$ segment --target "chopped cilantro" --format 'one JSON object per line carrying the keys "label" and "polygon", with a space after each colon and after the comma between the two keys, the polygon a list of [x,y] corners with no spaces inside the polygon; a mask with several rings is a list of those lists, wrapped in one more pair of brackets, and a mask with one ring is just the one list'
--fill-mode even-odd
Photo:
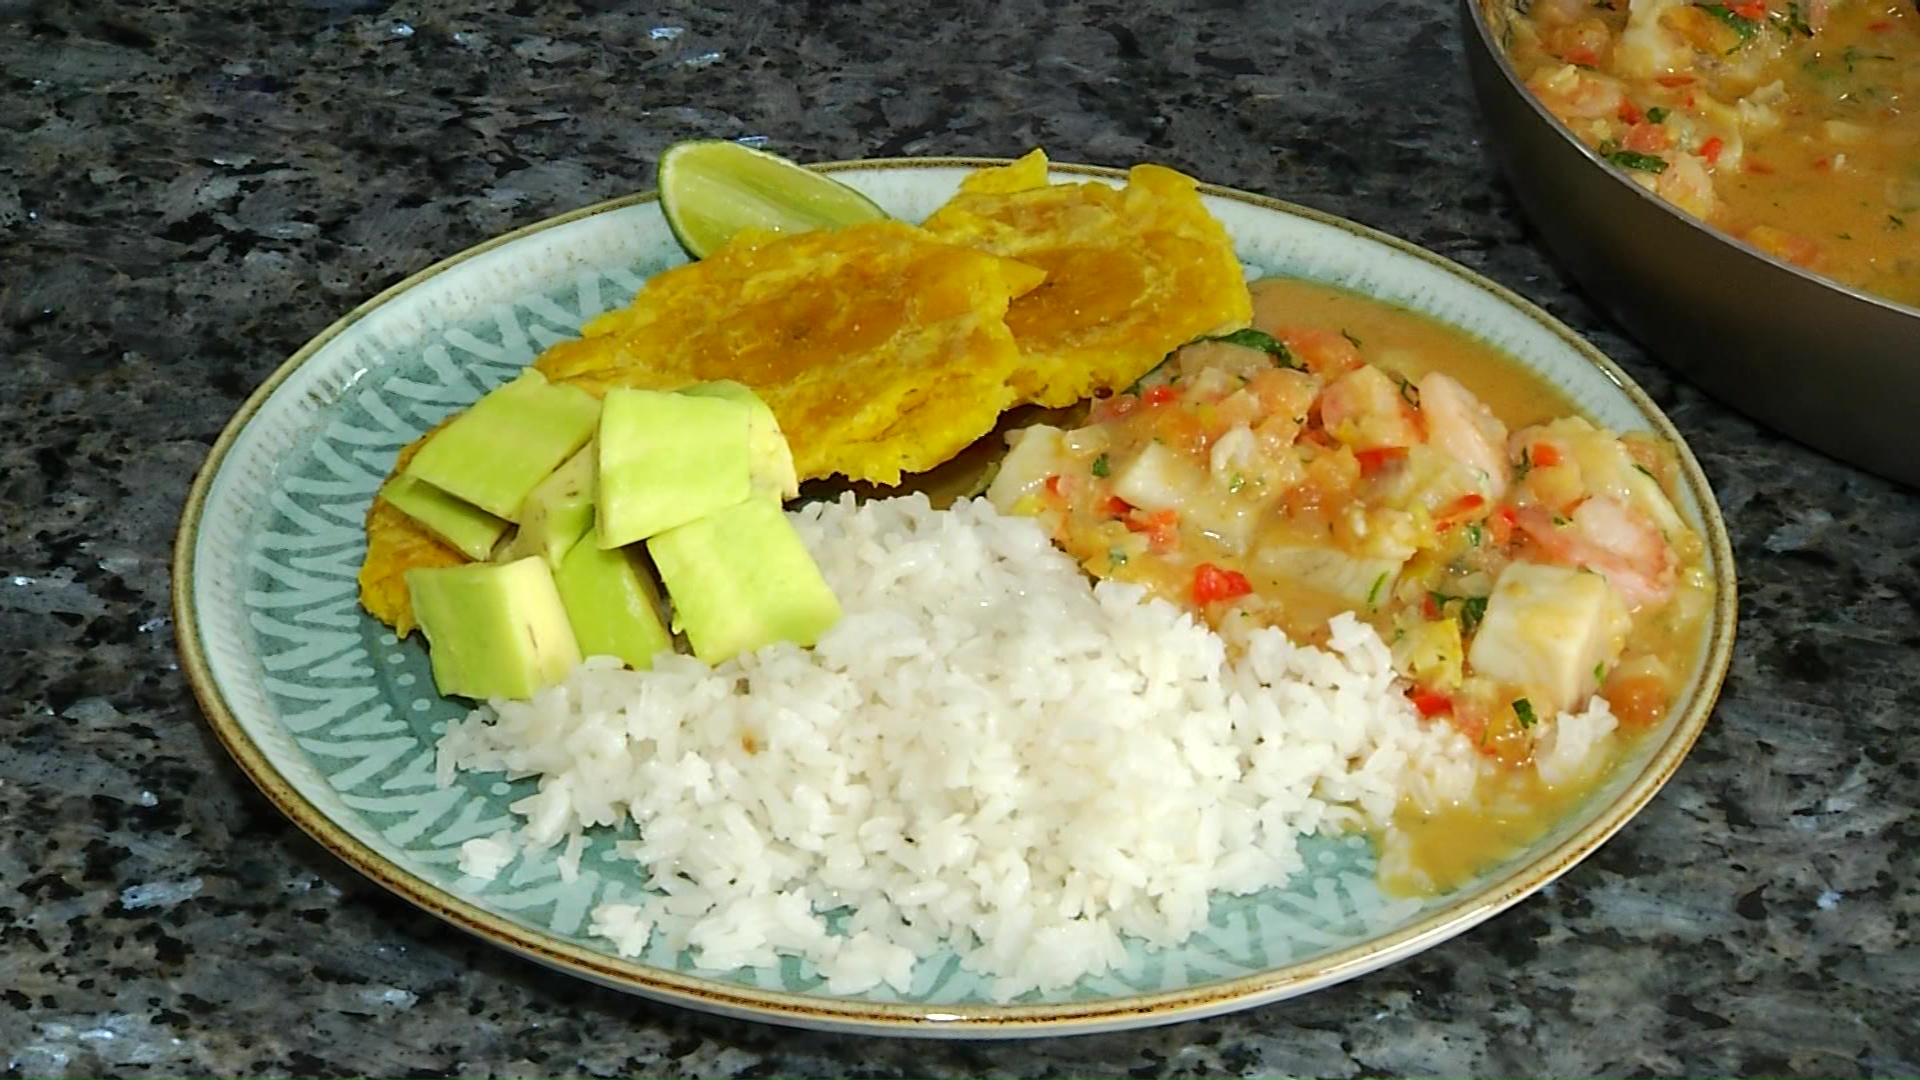
{"label": "chopped cilantro", "polygon": [[1253,328],[1244,328],[1227,334],[1200,338],[1199,341],[1216,341],[1254,349],[1265,352],[1272,356],[1277,366],[1304,370],[1304,365],[1299,362],[1284,343],[1263,331]]}
{"label": "chopped cilantro", "polygon": [[1128,562],[1128,555],[1124,550],[1118,547],[1114,547],[1109,550],[1108,555],[1110,565],[1116,567],[1124,565]]}
{"label": "chopped cilantro", "polygon": [[1813,32],[1806,20],[1800,4],[1797,0],[1790,0],[1784,13],[1777,12],[1772,15],[1775,25],[1790,36],[1795,33],[1809,37],[1813,37]]}
{"label": "chopped cilantro", "polygon": [[1604,154],[1605,160],[1622,168],[1649,172],[1657,174],[1664,172],[1669,166],[1669,162],[1661,156],[1625,150],[1616,150]]}
{"label": "chopped cilantro", "polygon": [[1656,106],[1649,108],[1646,112],[1646,117],[1647,121],[1657,124],[1664,123],[1669,114],[1669,110],[1663,107]]}
{"label": "chopped cilantro", "polygon": [[1244,475],[1239,473],[1234,473],[1231,477],[1228,486],[1229,493],[1237,493],[1245,487],[1246,483],[1246,479]]}
{"label": "chopped cilantro", "polygon": [[1538,719],[1529,700],[1525,698],[1518,698],[1512,703],[1512,707],[1522,729],[1529,729],[1538,723]]}
{"label": "chopped cilantro", "polygon": [[1091,472],[1094,477],[1106,478],[1110,472],[1109,457],[1105,452],[1095,458],[1091,466]]}
{"label": "chopped cilantro", "polygon": [[1596,683],[1604,683],[1605,679],[1605,667],[1604,663],[1597,663],[1593,671],[1594,678]]}
{"label": "chopped cilantro", "polygon": [[1466,535],[1470,546],[1478,548],[1481,544],[1483,537],[1483,527],[1477,522],[1472,522],[1466,528]]}
{"label": "chopped cilantro", "polygon": [[1744,17],[1732,11],[1725,4],[1707,4],[1699,6],[1702,10],[1735,31],[1742,45],[1754,37],[1760,26],[1756,20]]}
{"label": "chopped cilantro", "polygon": [[1369,608],[1376,606],[1377,598],[1388,578],[1388,573],[1383,571],[1374,581],[1367,596],[1367,604]]}
{"label": "chopped cilantro", "polygon": [[1362,340],[1343,327],[1340,332],[1341,336],[1351,343],[1356,349],[1363,347]]}
{"label": "chopped cilantro", "polygon": [[1472,635],[1484,617],[1489,597],[1456,595],[1430,591],[1429,596],[1436,608],[1445,610],[1449,604],[1456,602],[1460,605],[1458,615],[1463,634]]}
{"label": "chopped cilantro", "polygon": [[1518,481],[1524,479],[1531,470],[1532,466],[1529,447],[1522,450],[1519,461],[1515,468],[1514,480]]}
{"label": "chopped cilantro", "polygon": [[1403,375],[1397,372],[1389,372],[1390,376],[1399,388],[1399,394],[1403,401],[1415,408],[1420,408],[1420,397],[1418,387]]}

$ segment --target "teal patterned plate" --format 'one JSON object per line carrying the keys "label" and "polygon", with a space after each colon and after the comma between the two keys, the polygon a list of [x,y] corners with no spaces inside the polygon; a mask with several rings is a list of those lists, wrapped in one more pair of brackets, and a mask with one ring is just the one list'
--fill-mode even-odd
{"label": "teal patterned plate", "polygon": [[[435,739],[463,709],[436,695],[419,639],[400,641],[358,609],[356,575],[365,545],[361,519],[398,449],[606,309],[624,304],[647,275],[684,261],[651,194],[604,203],[512,233],[434,266],[369,301],[301,349],[250,397],[219,439],[192,489],[175,546],[175,605],[183,662],[212,726],[245,771],[288,816],[349,864],[415,904],[485,939],[590,979],[681,1005],[803,1026],[900,1034],[994,1037],[1105,1030],[1190,1019],[1298,995],[1391,963],[1472,927],[1553,880],[1620,828],[1669,778],[1708,719],[1731,652],[1735,585],[1727,539],[1704,476],[1683,447],[1684,508],[1705,535],[1718,598],[1686,691],[1663,730],[1645,741],[1582,807],[1530,849],[1453,894],[1425,900],[1386,897],[1373,884],[1374,854],[1361,837],[1306,841],[1308,868],[1284,889],[1216,901],[1205,929],[1178,949],[1133,948],[1124,967],[1060,991],[993,1005],[980,980],[946,956],[920,963],[908,994],[882,989],[836,998],[804,964],[713,972],[660,949],[628,961],[585,933],[590,910],[638,890],[638,875],[611,858],[614,836],[595,837],[573,882],[563,881],[553,851],[522,857],[489,882],[464,877],[456,867],[460,843],[511,825],[507,805],[532,789],[496,774],[464,774],[446,789],[434,782]],[[1672,425],[1617,367],[1533,305],[1445,260],[1354,224],[1257,196],[1208,186],[1205,195],[1251,273],[1302,277],[1359,290],[1464,328],[1521,360],[1611,428],[1652,430],[1680,444]],[[900,217],[917,221],[951,194],[968,170],[991,162],[943,159],[858,162],[826,167]],[[1120,180],[1114,171],[1056,165],[1063,179]]]}

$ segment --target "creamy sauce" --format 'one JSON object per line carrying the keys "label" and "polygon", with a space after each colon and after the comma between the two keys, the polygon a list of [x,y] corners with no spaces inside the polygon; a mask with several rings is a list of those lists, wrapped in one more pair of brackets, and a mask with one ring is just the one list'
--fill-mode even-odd
{"label": "creamy sauce", "polygon": [[[1478,799],[1472,805],[1449,805],[1430,812],[1408,801],[1402,803],[1392,822],[1397,836],[1386,841],[1391,850],[1382,860],[1378,886],[1388,895],[1413,896],[1437,895],[1453,890],[1528,849],[1556,823],[1575,810],[1608,774],[1603,769],[1576,782],[1551,787],[1530,770],[1483,779]],[[1630,753],[1635,735],[1620,751]]]}
{"label": "creamy sauce", "polygon": [[1518,72],[1544,104],[1582,139],[1658,195],[1763,250],[1866,291],[1920,307],[1920,14],[1908,0],[1754,0],[1732,4],[1665,3],[1619,0],[1537,0],[1508,43]]}
{"label": "creamy sauce", "polygon": [[[1003,510],[1031,514],[1093,575],[1135,582],[1217,627],[1230,642],[1254,626],[1278,626],[1295,640],[1325,645],[1329,618],[1349,610],[1378,629],[1419,713],[1460,731],[1486,760],[1472,805],[1423,810],[1409,802],[1383,840],[1382,887],[1411,892],[1447,890],[1531,844],[1576,806],[1643,733],[1656,727],[1692,659],[1711,592],[1699,539],[1671,507],[1675,456],[1647,435],[1618,435],[1590,425],[1556,389],[1486,343],[1428,317],[1344,290],[1294,279],[1255,282],[1252,336],[1190,344],[1128,391],[1093,402],[1085,413],[1030,429],[1003,461],[989,494]],[[1543,719],[1580,710],[1597,691],[1620,720],[1598,766],[1551,785],[1535,766]]]}
{"label": "creamy sauce", "polygon": [[[1467,386],[1513,430],[1577,411],[1571,400],[1500,351],[1458,329],[1356,293],[1297,280],[1269,279],[1255,285],[1256,316],[1312,325],[1353,336],[1384,365],[1414,379],[1432,370],[1445,371]],[[1526,849],[1580,804],[1608,774],[1604,768],[1558,787],[1545,783],[1533,768],[1493,773],[1483,778],[1472,805],[1450,805],[1430,812],[1408,799],[1394,817],[1394,857],[1383,861],[1379,887],[1392,895],[1433,895],[1451,891]],[[1646,628],[1660,639],[1656,647],[1676,655],[1696,642],[1701,624],[1697,618]],[[1625,730],[1616,756],[1631,752],[1643,729]]]}

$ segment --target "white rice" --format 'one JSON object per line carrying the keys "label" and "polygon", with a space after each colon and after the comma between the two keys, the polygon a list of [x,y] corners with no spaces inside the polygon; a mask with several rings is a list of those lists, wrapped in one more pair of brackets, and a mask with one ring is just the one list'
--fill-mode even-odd
{"label": "white rice", "polygon": [[[886,984],[904,993],[921,958],[950,947],[1003,998],[1067,984],[1124,962],[1123,938],[1176,944],[1205,924],[1210,893],[1249,893],[1282,884],[1301,867],[1300,835],[1386,822],[1403,795],[1431,806],[1470,795],[1481,763],[1469,743],[1444,725],[1423,725],[1397,686],[1379,636],[1349,615],[1334,620],[1330,650],[1296,646],[1277,630],[1253,631],[1241,658],[1180,610],[1121,582],[1093,582],[1028,519],[1000,516],[982,499],[937,512],[916,497],[809,505],[791,515],[846,613],[814,650],[780,644],[710,669],[688,656],[665,656],[646,674],[598,657],[528,703],[501,702],[450,726],[439,748],[443,783],[461,768],[540,776],[538,792],[512,806],[526,820],[517,843],[537,850],[565,842],[565,875],[576,873],[583,830],[632,819],[641,838],[616,847],[645,868],[650,891],[631,903],[600,905],[590,929],[629,957],[658,946],[689,950],[700,967],[725,970],[803,956],[842,994]],[[1609,727],[1588,712],[1543,754],[1572,771]],[[460,867],[485,878],[505,866],[500,837],[468,842]]]}

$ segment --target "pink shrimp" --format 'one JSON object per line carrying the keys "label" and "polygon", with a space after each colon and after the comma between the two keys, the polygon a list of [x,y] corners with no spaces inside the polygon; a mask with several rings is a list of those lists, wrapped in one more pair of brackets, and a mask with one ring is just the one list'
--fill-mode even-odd
{"label": "pink shrimp", "polygon": [[1673,552],[1649,516],[1612,496],[1600,495],[1583,500],[1566,518],[1558,518],[1539,506],[1522,507],[1515,514],[1515,524],[1549,562],[1598,572],[1614,587],[1631,610],[1663,603],[1673,594],[1677,583],[1677,567]]}

